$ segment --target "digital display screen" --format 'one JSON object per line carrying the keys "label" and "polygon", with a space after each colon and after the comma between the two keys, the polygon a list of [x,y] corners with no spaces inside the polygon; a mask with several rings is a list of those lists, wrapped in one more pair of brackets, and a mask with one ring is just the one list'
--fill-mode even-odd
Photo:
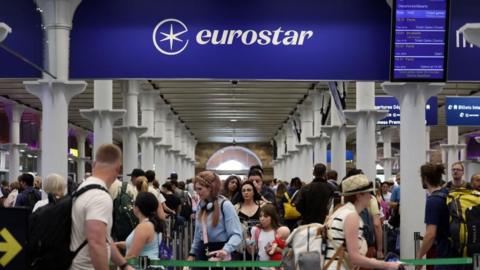
{"label": "digital display screen", "polygon": [[446,81],[446,58],[448,34],[449,0],[395,0],[394,3],[392,27],[392,40],[391,67],[390,76],[391,81]]}

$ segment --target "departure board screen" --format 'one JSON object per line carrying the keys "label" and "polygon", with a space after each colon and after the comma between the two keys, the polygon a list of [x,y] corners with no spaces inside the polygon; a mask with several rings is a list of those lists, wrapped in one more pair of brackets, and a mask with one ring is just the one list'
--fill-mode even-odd
{"label": "departure board screen", "polygon": [[392,19],[392,41],[391,66],[390,77],[391,81],[446,81],[446,59],[448,35],[449,0],[395,0]]}

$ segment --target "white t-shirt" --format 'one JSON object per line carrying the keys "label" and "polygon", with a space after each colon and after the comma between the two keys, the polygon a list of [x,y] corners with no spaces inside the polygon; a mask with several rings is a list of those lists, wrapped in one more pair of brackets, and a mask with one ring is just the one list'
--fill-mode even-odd
{"label": "white t-shirt", "polygon": [[[112,183],[112,184],[109,189],[109,192],[112,198],[112,200],[116,199],[118,195],[121,191],[122,186],[123,182],[117,179]],[[134,200],[137,194],[137,191],[135,187],[129,183],[127,185],[126,192],[129,196],[130,195]]]}
{"label": "white t-shirt", "polygon": [[155,195],[159,201],[160,204],[164,203],[166,200],[164,196],[157,190],[152,186],[154,185],[149,184],[148,187],[148,192],[149,192]]}
{"label": "white t-shirt", "polygon": [[387,192],[387,194],[381,194],[383,195],[383,199],[387,202],[390,202],[391,194],[391,192]]}
{"label": "white t-shirt", "polygon": [[[257,245],[258,249],[258,256],[260,261],[268,261],[271,259],[265,250],[265,247],[270,243],[272,243],[275,239],[275,230],[268,231],[260,230],[260,233],[258,237],[258,241]],[[258,227],[253,227],[251,230],[252,240],[256,240],[255,237],[256,234],[255,231],[258,230]],[[263,269],[271,269],[267,267],[268,268],[260,268]]]}
{"label": "white t-shirt", "polygon": [[36,204],[35,204],[33,209],[32,212],[35,212],[38,208],[48,205],[49,202],[48,197],[47,199],[43,199],[36,202]]}
{"label": "white t-shirt", "polygon": [[[99,234],[99,237],[105,237],[107,241],[106,249],[108,256],[108,261],[110,261],[110,244],[112,241],[110,234],[113,222],[112,220],[113,204],[111,196],[105,191],[98,189],[91,189],[74,200],[72,211],[72,229],[70,250],[74,251],[86,240],[85,235],[85,224],[87,220],[95,220],[103,222],[107,225],[105,236]],[[83,248],[82,248],[75,258],[70,269],[73,270],[90,270],[94,269],[90,259],[88,244]],[[99,184],[107,189],[105,182],[98,178],[94,177],[90,177],[80,185],[79,189],[85,186],[93,184]]]}

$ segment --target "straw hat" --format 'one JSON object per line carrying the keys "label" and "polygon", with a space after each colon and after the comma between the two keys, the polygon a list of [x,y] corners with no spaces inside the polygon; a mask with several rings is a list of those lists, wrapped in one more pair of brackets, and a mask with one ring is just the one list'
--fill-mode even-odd
{"label": "straw hat", "polygon": [[341,184],[342,191],[342,195],[345,196],[374,191],[373,184],[373,182],[370,182],[366,176],[362,174],[358,174],[347,178],[347,179],[343,180]]}

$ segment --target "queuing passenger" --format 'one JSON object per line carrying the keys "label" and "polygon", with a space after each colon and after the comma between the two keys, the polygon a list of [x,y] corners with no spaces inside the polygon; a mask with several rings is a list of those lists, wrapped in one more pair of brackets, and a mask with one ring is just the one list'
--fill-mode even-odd
{"label": "queuing passenger", "polygon": [[381,194],[382,200],[388,203],[389,202],[390,202],[391,195],[392,195],[390,191],[391,187],[391,183],[386,180],[382,183],[381,184],[380,188],[381,190]]}
{"label": "queuing passenger", "polygon": [[[260,195],[257,191],[254,185],[251,181],[246,181],[240,186],[241,194],[240,199],[238,203],[234,206],[242,226],[242,231],[243,239],[247,239],[250,238],[250,232],[252,227],[259,225],[260,215],[260,210],[264,203]],[[236,254],[236,259],[244,259],[240,254]],[[249,260],[251,259],[251,255],[246,253],[246,259]],[[243,245],[241,250],[237,250],[241,253],[245,251]]]}
{"label": "queuing passenger", "polygon": [[326,165],[319,163],[314,166],[313,174],[314,178],[312,182],[301,188],[294,201],[295,207],[302,215],[302,224],[318,223],[323,224],[328,213],[328,208],[332,198],[333,198],[333,190],[326,181]]}
{"label": "queuing passenger", "polygon": [[65,187],[66,189],[65,180],[61,175],[57,174],[51,174],[47,176],[44,186],[44,190],[48,195],[48,197],[37,202],[34,207],[32,212],[34,212],[39,208],[41,207],[49,204],[49,202],[53,202],[63,197],[65,193]]}
{"label": "queuing passenger", "polygon": [[166,200],[165,203],[167,207],[167,213],[172,215],[175,216],[179,213],[180,213],[181,203],[180,199],[176,196],[175,196],[173,192],[173,188],[170,182],[167,182],[162,185],[162,193]]}
{"label": "queuing passenger", "polygon": [[42,197],[40,191],[33,188],[34,182],[34,177],[30,174],[24,173],[17,178],[20,184],[20,188],[22,191],[17,195],[14,207],[26,207],[32,209],[37,201],[41,200]]}
{"label": "queuing passenger", "polygon": [[[242,241],[242,231],[239,219],[231,202],[223,198],[219,193],[221,184],[220,179],[216,174],[210,171],[205,171],[198,174],[194,179],[195,189],[201,201],[196,216],[194,237],[189,254],[188,260],[206,260],[210,257],[214,257],[217,260],[228,260],[233,252],[238,248]],[[202,239],[205,232],[207,239]]]}
{"label": "queuing passenger", "polygon": [[448,190],[452,189],[453,188],[465,188],[470,189],[472,188],[470,184],[463,180],[464,174],[464,165],[460,162],[456,162],[451,165],[451,172],[452,180],[448,182],[445,186]]}
{"label": "queuing passenger", "polygon": [[285,215],[285,203],[288,203],[287,194],[292,201],[292,205],[294,205],[293,201],[294,202],[299,192],[302,187],[302,183],[300,179],[301,178],[296,177],[292,178],[286,194],[283,194],[283,196],[281,200],[281,207],[279,212],[281,212],[283,217],[283,221],[286,226],[292,231],[297,227],[301,219],[301,217],[295,218],[286,218]]}
{"label": "queuing passenger", "polygon": [[[70,248],[71,251],[75,250],[80,247],[83,242],[87,239],[87,244],[81,248],[72,263],[71,270],[92,269],[109,269],[110,256],[114,264],[118,265],[123,270],[128,269],[132,269],[121,255],[113,242],[111,237],[113,204],[112,199],[108,193],[99,189],[90,189],[74,200],[72,208],[72,230]],[[121,170],[122,152],[116,145],[110,144],[104,144],[99,147],[96,153],[93,168],[93,175],[81,184],[78,188],[82,188],[88,185],[99,185],[107,189],[115,180]]]}
{"label": "queuing passenger", "polygon": [[148,192],[148,181],[146,177],[144,176],[140,176],[136,178],[135,183],[136,190],[136,194],[134,199],[135,199],[138,193],[143,192]]}
{"label": "queuing passenger", "polygon": [[15,205],[16,199],[18,195],[20,187],[20,183],[18,181],[14,181],[10,183],[9,189],[10,191],[7,197],[3,203],[4,207],[14,207]]}
{"label": "queuing passenger", "polygon": [[391,195],[389,204],[390,208],[390,215],[389,224],[395,228],[399,228],[400,226],[400,194],[401,176],[399,172],[396,176],[396,178],[397,186],[394,187],[392,191],[392,195]]}
{"label": "queuing passenger", "polygon": [[256,169],[251,171],[250,171],[248,176],[248,180],[253,182],[257,190],[260,194],[265,202],[269,202],[275,204],[275,195],[273,191],[263,183],[263,175],[261,171]]}
{"label": "queuing passenger", "polygon": [[241,182],[239,177],[235,175],[231,175],[225,180],[223,188],[223,196],[224,196],[228,199],[234,204],[234,199],[238,200],[238,196],[240,196],[240,182]]}
{"label": "queuing passenger", "polygon": [[134,169],[133,169],[131,173],[126,175],[131,177],[129,184],[130,188],[130,190],[134,192],[134,196],[133,197],[135,198],[138,192],[137,193],[136,184],[136,179],[141,176],[145,176],[145,172],[142,169],[136,168]]}
{"label": "queuing passenger", "polygon": [[[445,172],[444,166],[440,164],[425,163],[420,169],[422,187],[427,190],[429,195],[426,200],[425,213],[425,217],[426,231],[420,248],[417,254],[417,258],[423,258],[432,247],[434,245],[436,245],[436,256],[439,258],[447,258],[452,256],[453,254],[449,239],[449,210],[446,204],[446,200],[448,192],[446,189],[442,189],[442,176]],[[451,269],[447,267],[435,267],[435,269]]]}
{"label": "queuing passenger", "polygon": [[286,194],[288,190],[286,184],[280,181],[277,185],[277,188],[275,192],[275,199],[276,203],[277,213],[279,217],[281,225],[282,224],[284,224],[284,207],[283,202],[284,204],[285,192]]}
{"label": "queuing passenger", "polygon": [[472,189],[479,191],[480,191],[480,173],[475,173],[477,174],[472,175],[471,179],[471,183]]}
{"label": "queuing passenger", "polygon": [[[326,257],[327,262],[332,258],[339,248],[339,256],[346,256],[346,260],[332,260],[331,265],[326,269],[330,270],[345,269],[350,269],[349,263],[355,267],[361,267],[375,269],[385,269],[394,270],[399,268],[400,263],[396,262],[386,262],[367,257],[365,256],[368,247],[362,231],[363,227],[363,222],[358,214],[370,206],[371,196],[370,192],[374,191],[373,184],[362,174],[358,174],[347,178],[341,183],[342,194],[344,197],[345,204],[334,212],[329,218],[326,223],[328,230],[327,250]],[[337,261],[344,262],[337,268]]]}
{"label": "queuing passenger", "polygon": [[[251,230],[251,234],[255,249],[251,250],[251,254],[254,251],[258,252],[258,260],[263,261],[270,261],[269,253],[271,250],[272,242],[274,242],[277,229],[280,227],[280,223],[276,209],[276,207],[272,204],[268,203],[261,207],[260,214],[260,226],[253,227]],[[261,269],[266,270],[270,268],[261,267]]]}
{"label": "queuing passenger", "polygon": [[166,199],[161,193],[161,192],[154,187],[155,177],[155,172],[151,170],[147,170],[145,173],[145,176],[147,180],[148,184],[148,192],[152,193],[157,199],[159,203],[159,208],[157,213],[159,217],[161,220],[165,220],[166,216],[165,211],[166,213],[166,204],[165,206]]}
{"label": "queuing passenger", "polygon": [[165,241],[162,239],[163,227],[164,227],[162,222],[158,216],[157,211],[159,205],[158,200],[155,195],[149,192],[140,192],[137,196],[133,211],[139,222],[139,223],[126,239],[126,241],[116,243],[117,247],[122,249],[126,249],[126,254],[125,258],[135,258],[141,256],[146,256],[151,259],[159,259],[159,246],[161,241]]}

